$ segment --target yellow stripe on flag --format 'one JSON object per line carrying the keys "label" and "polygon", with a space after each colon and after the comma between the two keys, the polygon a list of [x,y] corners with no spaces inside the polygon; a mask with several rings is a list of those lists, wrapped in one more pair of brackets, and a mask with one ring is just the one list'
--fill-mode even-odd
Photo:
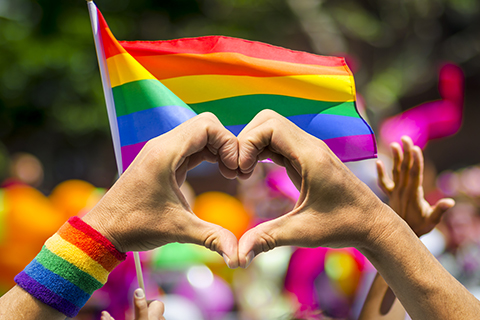
{"label": "yellow stripe on flag", "polygon": [[160,81],[169,89],[187,104],[192,104],[239,96],[262,94],[281,95],[320,101],[341,102],[355,101],[355,93],[353,76],[326,75],[308,75],[277,77],[260,77],[238,76],[212,75],[198,75],[168,79]]}
{"label": "yellow stripe on flag", "polygon": [[138,62],[129,54],[125,53],[126,54],[118,54],[114,56],[107,59],[107,66],[111,84],[112,88],[116,87],[125,83],[141,80],[150,79],[155,79],[155,77],[149,72]]}

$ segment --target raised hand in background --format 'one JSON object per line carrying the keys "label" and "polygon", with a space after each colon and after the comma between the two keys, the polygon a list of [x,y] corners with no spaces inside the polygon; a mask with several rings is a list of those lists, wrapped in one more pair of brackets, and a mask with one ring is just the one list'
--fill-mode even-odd
{"label": "raised hand in background", "polygon": [[420,236],[429,232],[439,223],[443,214],[455,204],[454,200],[449,198],[444,198],[438,201],[435,205],[431,206],[425,199],[423,186],[424,160],[422,151],[418,146],[414,146],[412,140],[407,136],[403,136],[401,140],[403,145],[403,151],[401,146],[395,142],[390,145],[393,155],[393,167],[392,172],[393,180],[388,177],[384,164],[379,160],[376,162],[378,174],[378,183],[381,189],[385,192],[389,199],[389,205],[399,216],[403,218],[417,235]]}
{"label": "raised hand in background", "polygon": [[[350,172],[322,141],[306,133],[284,118],[272,111],[265,110],[259,113],[238,136],[239,150],[239,168],[246,177],[252,172],[258,160],[268,158],[285,167],[291,179],[300,191],[300,196],[293,210],[278,218],[258,225],[245,233],[239,241],[238,250],[239,265],[243,267],[249,264],[256,255],[282,245],[292,245],[306,247],[326,246],[331,247],[354,247],[364,254],[381,274],[413,319],[465,319],[474,318],[480,313],[480,302],[446,271],[421,242],[405,221],[375,196],[371,190]],[[431,212],[424,216],[431,217]],[[422,226],[420,232],[426,228]]]}
{"label": "raised hand in background", "polygon": [[[424,197],[423,181],[424,167],[424,160],[422,151],[418,146],[414,146],[411,138],[404,135],[401,139],[403,149],[396,141],[390,144],[393,156],[392,180],[388,177],[384,164],[379,159],[376,163],[378,174],[378,184],[388,197],[390,206],[412,229],[419,237],[431,231],[440,221],[443,214],[455,204],[453,199],[445,198],[440,200],[432,207]],[[402,306],[397,300],[393,292],[380,274],[377,274],[364,304],[359,320],[403,320],[405,316],[405,311]]]}

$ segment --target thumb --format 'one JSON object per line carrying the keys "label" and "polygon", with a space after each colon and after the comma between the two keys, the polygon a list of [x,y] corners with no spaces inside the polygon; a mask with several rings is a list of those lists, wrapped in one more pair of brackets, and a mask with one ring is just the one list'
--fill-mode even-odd
{"label": "thumb", "polygon": [[385,166],[381,160],[377,160],[379,161],[376,161],[376,166],[378,177],[378,179],[377,184],[386,195],[389,196],[393,190],[395,186],[395,185],[391,179],[390,179],[386,173],[386,171]]}
{"label": "thumb", "polygon": [[100,320],[114,320],[113,316],[112,318],[111,316],[107,311],[102,311]]}
{"label": "thumb", "polygon": [[440,221],[444,213],[455,205],[455,201],[453,199],[449,198],[445,198],[440,200],[434,205],[433,210],[430,216],[430,218],[433,223],[438,224]]}
{"label": "thumb", "polygon": [[288,245],[288,241],[285,243],[285,235],[288,231],[287,228],[282,228],[282,226],[286,220],[284,215],[282,217],[262,223],[247,231],[241,238],[238,245],[238,250],[239,266],[243,268],[247,268],[255,257],[261,253],[269,251],[280,245]]}
{"label": "thumb", "polygon": [[140,288],[139,288],[134,291],[134,304],[135,316],[135,320],[148,320],[148,305],[146,300],[144,291]]}
{"label": "thumb", "polygon": [[149,302],[149,320],[165,320],[165,318],[163,316],[165,308],[164,304],[160,301],[156,300]]}
{"label": "thumb", "polygon": [[186,232],[191,238],[184,242],[188,242],[198,244],[218,253],[224,258],[225,262],[229,268],[236,268],[239,266],[238,259],[238,240],[232,232],[220,226],[203,220],[193,215],[193,221],[190,223]]}

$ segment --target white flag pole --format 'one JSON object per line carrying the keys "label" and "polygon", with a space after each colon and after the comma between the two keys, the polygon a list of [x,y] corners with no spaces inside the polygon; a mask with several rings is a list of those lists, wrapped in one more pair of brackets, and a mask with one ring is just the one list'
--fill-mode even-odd
{"label": "white flag pole", "polygon": [[92,0],[87,0],[88,7],[92,28],[100,72],[107,110],[115,153],[117,166],[119,173],[119,175],[123,173],[123,167],[121,154],[121,150],[118,126],[116,118],[115,103],[114,105],[113,95],[108,74],[108,69],[106,63],[105,55],[101,40],[101,35],[99,31],[97,10],[96,6]]}
{"label": "white flag pole", "polygon": [[[101,77],[102,83],[107,109],[116,160],[119,175],[123,174],[123,167],[121,153],[121,149],[118,126],[116,116],[115,106],[110,81],[108,74],[108,68],[105,62],[106,62],[105,55],[101,40],[101,35],[98,26],[98,15],[96,6],[92,0],[87,0],[87,2],[94,39]],[[138,252],[133,252],[138,283],[140,288],[145,292],[144,282],[142,273],[140,257]]]}

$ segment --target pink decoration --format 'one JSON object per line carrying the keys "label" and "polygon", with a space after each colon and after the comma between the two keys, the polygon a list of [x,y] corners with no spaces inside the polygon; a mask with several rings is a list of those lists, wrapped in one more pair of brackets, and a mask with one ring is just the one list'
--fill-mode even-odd
{"label": "pink decoration", "polygon": [[318,299],[315,287],[315,280],[325,269],[325,258],[329,251],[333,250],[345,252],[351,255],[354,259],[360,272],[364,272],[374,270],[371,264],[359,251],[354,248],[333,249],[329,248],[319,247],[317,248],[298,248],[292,255],[287,272],[285,280],[285,289],[294,295],[297,299],[299,306],[298,314],[303,315],[322,308],[318,303]]}
{"label": "pink decoration", "polygon": [[429,140],[443,138],[455,134],[461,128],[464,99],[464,76],[462,71],[456,64],[446,64],[440,69],[439,76],[439,92],[442,99],[421,104],[384,121],[380,128],[380,134],[384,143],[388,145],[393,142],[400,142],[401,136],[406,135],[411,137],[415,145],[424,148]]}
{"label": "pink decoration", "polygon": [[300,312],[313,311],[318,309],[317,296],[315,292],[315,280],[324,270],[325,256],[329,248],[319,247],[317,248],[298,248],[292,255],[285,279],[285,289],[293,294],[297,299],[300,306]]}
{"label": "pink decoration", "polygon": [[280,193],[295,202],[296,202],[298,198],[300,193],[290,179],[284,167],[279,167],[267,173],[266,180],[266,184],[273,190]]}
{"label": "pink decoration", "polygon": [[[100,289],[94,292],[95,293],[91,296],[99,299],[90,299],[93,302],[106,304],[99,306],[99,310],[103,309],[107,311],[117,320],[129,319],[126,315],[131,308],[133,308],[132,304],[133,298],[133,292],[138,286],[136,275],[134,259],[132,252],[127,252],[127,259],[113,270],[109,275],[107,283]],[[140,252],[144,267],[143,269],[143,273],[146,286],[146,295],[147,299],[157,299],[160,291],[151,277],[150,270],[145,262],[145,252]]]}

